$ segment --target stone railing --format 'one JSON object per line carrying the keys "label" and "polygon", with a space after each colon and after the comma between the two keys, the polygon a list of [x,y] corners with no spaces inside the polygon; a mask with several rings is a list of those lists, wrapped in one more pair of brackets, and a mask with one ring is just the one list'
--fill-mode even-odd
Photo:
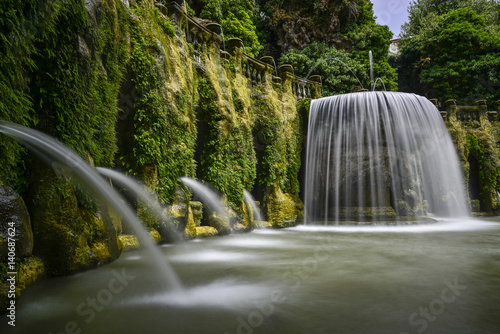
{"label": "stone railing", "polygon": [[[321,78],[314,76],[309,80],[295,76],[291,65],[282,65],[283,70],[278,70],[273,58],[268,56],[257,59],[252,57],[246,53],[241,39],[236,38],[232,38],[225,41],[226,50],[220,50],[221,59],[228,60],[235,54],[236,47],[242,49],[241,66],[242,72],[249,81],[252,87],[271,82],[275,87],[279,87],[285,84],[285,80],[289,80],[291,84],[291,88],[296,97],[300,99],[307,98],[317,98],[321,97]],[[183,1],[179,0],[168,2],[166,6],[160,3],[156,3],[156,5],[164,15],[168,15],[172,17],[178,29],[177,33],[179,38],[182,32],[185,34],[187,42],[193,45],[193,59],[197,65],[203,67],[202,62],[201,53],[205,52],[209,41],[215,41],[220,46],[224,43],[221,35],[222,31],[222,27],[216,23],[200,24],[199,20],[186,13],[182,7]]]}
{"label": "stone railing", "polygon": [[291,88],[296,97],[300,99],[305,98],[317,98],[321,97],[321,76],[312,76],[310,81],[306,79],[298,77],[294,74],[292,65],[286,64],[278,67],[279,74],[283,82],[289,81],[291,85]]}
{"label": "stone railing", "polygon": [[[456,100],[452,100],[445,101],[445,111],[440,111],[442,116],[445,121],[449,121],[453,118],[457,121],[461,122],[466,126],[479,126],[483,120],[489,120],[490,122],[499,120],[498,115],[500,112],[500,101],[498,101],[498,110],[488,111],[487,100],[477,100],[475,106],[460,106],[456,104]],[[437,100],[431,100],[437,107]]]}

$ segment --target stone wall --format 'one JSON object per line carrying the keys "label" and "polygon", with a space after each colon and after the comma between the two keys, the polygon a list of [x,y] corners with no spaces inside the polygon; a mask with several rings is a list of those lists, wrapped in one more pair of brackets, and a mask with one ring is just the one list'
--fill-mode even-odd
{"label": "stone wall", "polygon": [[[443,106],[439,106],[444,120],[455,144],[464,173],[464,182],[468,194],[472,212],[479,214],[498,214],[500,207],[498,191],[500,190],[500,116],[500,101],[496,102],[492,108],[485,100],[478,100],[474,106],[463,106],[457,105],[455,100],[447,100]],[[433,101],[437,106],[437,101]]]}

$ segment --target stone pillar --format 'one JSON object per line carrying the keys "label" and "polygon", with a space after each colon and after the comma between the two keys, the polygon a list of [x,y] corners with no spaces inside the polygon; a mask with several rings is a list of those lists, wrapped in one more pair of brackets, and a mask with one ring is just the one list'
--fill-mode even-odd
{"label": "stone pillar", "polygon": [[479,116],[479,120],[481,124],[485,121],[488,120],[487,107],[487,100],[478,100],[477,99],[476,104],[478,108]]}
{"label": "stone pillar", "polygon": [[451,99],[446,101],[445,102],[446,110],[448,117],[449,120],[450,118],[451,117],[455,117],[455,120],[457,116],[456,113],[456,101],[455,99]]}
{"label": "stone pillar", "polygon": [[315,82],[311,93],[311,98],[316,99],[321,97],[322,95],[322,80],[320,75],[313,75],[309,77],[309,81]]}
{"label": "stone pillar", "polygon": [[293,74],[293,66],[289,64],[286,64],[279,66],[278,70],[280,76],[282,80],[282,85],[285,92],[292,92],[293,90],[293,79],[294,81]]}

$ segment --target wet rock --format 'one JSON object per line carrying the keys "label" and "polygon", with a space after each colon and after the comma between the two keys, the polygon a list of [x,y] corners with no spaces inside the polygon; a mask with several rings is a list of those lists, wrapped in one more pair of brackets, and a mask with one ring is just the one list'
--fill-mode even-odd
{"label": "wet rock", "polygon": [[201,202],[197,201],[191,201],[190,204],[193,214],[193,216],[194,222],[196,226],[200,226],[201,225],[201,221],[203,217],[203,207]]}
{"label": "wet rock", "polygon": [[15,256],[19,258],[31,255],[33,248],[33,235],[29,213],[23,200],[13,189],[0,181],[0,261],[7,259],[8,249],[8,240],[9,236],[15,240]]}
{"label": "wet rock", "polygon": [[303,220],[303,204],[299,198],[293,194],[283,193],[277,185],[270,186],[266,195],[267,200],[266,211],[266,216],[273,227],[281,227],[279,228],[294,226]]}
{"label": "wet rock", "polygon": [[32,216],[33,235],[36,241],[33,253],[39,256],[44,262],[47,274],[51,276],[65,275],[77,271],[94,267],[112,261],[120,255],[120,250],[115,229],[112,223],[105,219],[106,215],[79,207],[78,200],[71,182],[66,178],[56,175],[52,170],[42,167],[35,167],[32,174],[34,180],[31,188],[33,196],[30,205]]}
{"label": "wet rock", "polygon": [[201,238],[214,236],[218,235],[218,233],[217,229],[211,226],[200,226],[196,227],[196,232],[197,238]]}

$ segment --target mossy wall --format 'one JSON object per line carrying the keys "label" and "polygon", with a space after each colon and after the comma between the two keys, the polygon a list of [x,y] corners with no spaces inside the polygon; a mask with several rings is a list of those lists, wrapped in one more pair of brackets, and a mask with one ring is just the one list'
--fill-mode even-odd
{"label": "mossy wall", "polygon": [[488,112],[485,104],[474,106],[456,106],[453,101],[448,101],[447,110],[445,116],[446,124],[457,151],[464,173],[464,185],[470,201],[479,201],[479,208],[475,208],[472,202],[471,206],[474,211],[479,211],[483,214],[494,214],[499,212],[498,190],[500,192],[500,138],[498,134],[500,123],[497,118],[497,112]]}
{"label": "mossy wall", "polygon": [[[182,176],[196,177],[210,184],[224,194],[231,212],[231,230],[248,231],[254,227],[243,202],[243,190],[248,189],[262,203],[271,225],[276,227],[293,225],[300,221],[302,206],[299,197],[299,173],[303,126],[293,88],[294,76],[290,73],[281,74],[282,83],[273,82],[274,68],[266,65],[264,79],[257,83],[247,78],[248,58],[239,47],[230,55],[221,52],[221,40],[218,35],[191,23],[190,36],[186,37],[186,18],[170,1],[135,0],[128,5],[119,0],[85,1],[81,0],[29,1],[9,0],[0,3],[1,46],[0,51],[0,88],[2,92],[0,103],[0,119],[16,122],[49,134],[75,150],[92,165],[118,169],[136,177],[145,184],[162,205],[174,205],[180,184],[178,178]],[[49,276],[64,275],[114,260],[122,250],[122,225],[116,214],[91,197],[81,185],[74,183],[72,175],[40,159],[14,141],[2,135],[0,143],[0,179],[11,186],[23,197],[29,212],[34,236],[33,253],[41,260],[44,273]],[[188,194],[184,216],[174,217],[174,226],[166,226],[147,211],[143,203],[135,203],[139,215],[153,235],[163,242],[217,234],[216,228],[195,224]],[[174,228],[180,235],[171,239],[167,235]]]}

